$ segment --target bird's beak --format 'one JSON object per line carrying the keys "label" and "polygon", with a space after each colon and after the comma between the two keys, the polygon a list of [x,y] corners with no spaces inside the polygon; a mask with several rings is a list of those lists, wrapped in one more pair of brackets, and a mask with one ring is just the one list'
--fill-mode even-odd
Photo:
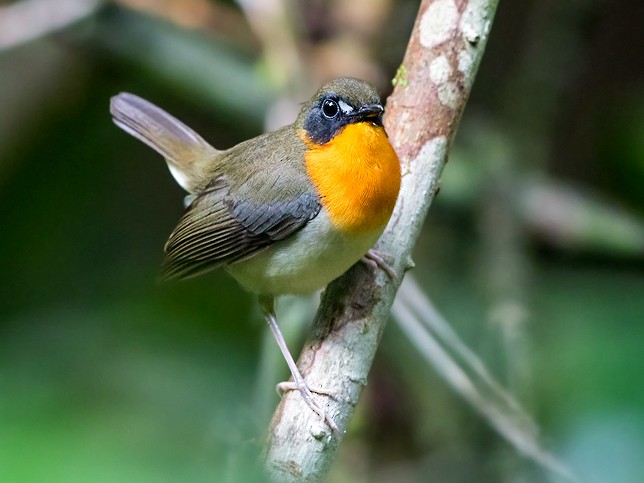
{"label": "bird's beak", "polygon": [[360,121],[369,120],[378,123],[382,124],[382,116],[384,108],[379,104],[362,105],[353,115]]}

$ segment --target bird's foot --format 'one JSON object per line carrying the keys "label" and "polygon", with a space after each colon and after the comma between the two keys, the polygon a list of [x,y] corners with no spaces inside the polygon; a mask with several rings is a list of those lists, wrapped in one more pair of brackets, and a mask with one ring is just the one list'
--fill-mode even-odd
{"label": "bird's foot", "polygon": [[287,391],[295,390],[299,391],[305,403],[317,414],[321,417],[336,434],[340,434],[339,428],[330,416],[326,412],[315,400],[312,393],[332,397],[332,393],[329,391],[321,389],[312,389],[303,381],[299,382],[291,381],[285,381],[276,385],[276,389],[280,397]]}
{"label": "bird's foot", "polygon": [[372,248],[362,257],[362,261],[375,269],[381,269],[388,275],[390,279],[394,280],[397,276],[395,271],[389,264],[385,258],[391,258],[390,255]]}

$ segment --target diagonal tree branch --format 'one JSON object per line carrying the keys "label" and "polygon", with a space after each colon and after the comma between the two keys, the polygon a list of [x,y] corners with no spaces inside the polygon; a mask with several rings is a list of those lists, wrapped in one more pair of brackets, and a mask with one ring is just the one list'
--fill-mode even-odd
{"label": "diagonal tree branch", "polygon": [[[310,386],[330,392],[334,397],[319,395],[319,399],[342,431],[346,430],[364,385],[395,296],[405,271],[412,266],[411,252],[438,186],[438,182],[485,47],[498,0],[424,0],[421,4],[404,60],[394,80],[395,89],[387,104],[386,129],[400,158],[403,176],[400,196],[389,226],[379,242],[379,249],[392,255],[397,277],[392,282],[383,272],[376,272],[359,263],[326,289],[311,332],[301,354],[298,365]],[[324,479],[334,459],[341,436],[336,435],[308,408],[295,391],[284,396],[275,413],[270,427],[265,454],[265,469],[274,481],[318,481]]]}

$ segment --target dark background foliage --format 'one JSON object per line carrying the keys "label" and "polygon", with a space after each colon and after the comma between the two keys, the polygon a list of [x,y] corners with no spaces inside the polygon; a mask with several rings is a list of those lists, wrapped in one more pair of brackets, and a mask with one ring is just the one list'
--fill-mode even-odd
{"label": "dark background foliage", "polygon": [[[386,96],[403,54],[418,4],[408,0],[288,2],[286,12],[258,9],[263,2],[228,2],[152,0],[105,2],[77,22],[28,42],[10,45],[11,31],[0,29],[0,481],[203,481],[248,479],[269,414],[278,400],[271,386],[288,375],[251,297],[220,271],[182,284],[156,283],[163,243],[182,212],[182,193],[155,152],[116,129],[108,114],[109,97],[120,91],[136,92],[172,112],[221,149],[293,119],[298,107],[325,79],[350,74],[374,81]],[[641,42],[642,3],[636,0],[525,1],[501,2],[488,47],[436,200],[416,250],[416,276],[425,291],[462,336],[538,419],[546,444],[587,481],[636,482],[644,472],[644,351],[644,99]],[[544,473],[524,460],[433,373],[392,321],[387,330],[369,384],[331,476],[331,481],[543,481]],[[279,308],[295,349],[317,298],[285,300]],[[0,2],[0,19],[21,2]],[[23,17],[22,33],[35,28],[31,17]]]}

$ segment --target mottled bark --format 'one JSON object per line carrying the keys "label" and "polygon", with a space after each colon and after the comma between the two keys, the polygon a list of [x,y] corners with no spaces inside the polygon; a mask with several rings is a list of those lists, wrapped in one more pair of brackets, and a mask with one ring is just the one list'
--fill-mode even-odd
{"label": "mottled bark", "polygon": [[[316,395],[320,402],[342,431],[346,430],[367,377],[396,293],[404,274],[412,265],[411,252],[439,183],[439,178],[483,53],[498,0],[424,0],[421,4],[404,60],[394,80],[395,88],[387,103],[385,127],[401,161],[403,179],[399,199],[388,227],[378,244],[378,249],[391,255],[391,263],[398,275],[393,281],[384,273],[359,263],[326,289],[311,331],[297,364],[311,388],[322,388],[334,396]],[[265,467],[270,478],[276,481],[319,481],[324,479],[334,459],[342,435],[335,435],[305,404],[296,390],[284,395],[272,419],[266,446]]]}

